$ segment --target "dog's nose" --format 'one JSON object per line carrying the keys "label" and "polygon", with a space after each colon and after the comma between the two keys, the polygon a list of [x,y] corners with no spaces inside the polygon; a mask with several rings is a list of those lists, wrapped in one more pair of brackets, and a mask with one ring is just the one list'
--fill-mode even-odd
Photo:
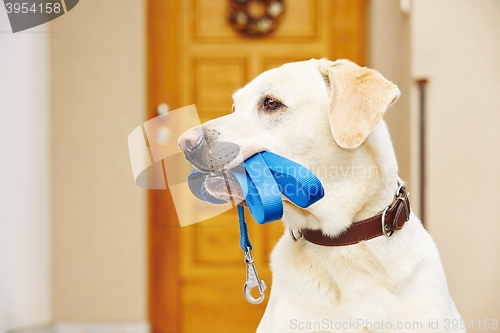
{"label": "dog's nose", "polygon": [[203,144],[205,140],[205,136],[202,127],[198,126],[191,129],[181,134],[178,140],[178,144],[182,152],[186,151],[191,152],[197,149]]}

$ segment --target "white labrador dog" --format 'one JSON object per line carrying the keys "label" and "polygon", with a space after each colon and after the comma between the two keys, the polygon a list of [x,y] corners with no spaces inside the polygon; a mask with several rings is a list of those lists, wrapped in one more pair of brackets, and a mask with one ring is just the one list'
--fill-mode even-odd
{"label": "white labrador dog", "polygon": [[[436,332],[466,331],[449,293],[445,276],[436,245],[413,212],[401,230],[396,230],[390,239],[382,236],[346,246],[328,246],[316,245],[301,237],[298,231],[304,229],[321,230],[324,235],[334,238],[342,234],[355,222],[375,216],[392,204],[400,183],[396,158],[388,131],[382,117],[388,107],[398,99],[400,90],[375,70],[361,67],[347,60],[330,61],[313,59],[308,61],[287,64],[263,73],[234,94],[234,106],[231,114],[208,122],[183,134],[178,141],[187,156],[206,143],[226,141],[241,146],[238,157],[225,167],[230,168],[257,152],[264,150],[274,152],[304,165],[317,174],[325,189],[325,197],[307,209],[301,209],[286,200],[283,220],[288,230],[293,230],[296,241],[287,233],[279,240],[271,255],[273,278],[270,299],[257,333],[286,332]],[[228,198],[225,186],[209,185],[207,190],[216,197]],[[203,170],[203,152],[201,160],[193,165]]]}

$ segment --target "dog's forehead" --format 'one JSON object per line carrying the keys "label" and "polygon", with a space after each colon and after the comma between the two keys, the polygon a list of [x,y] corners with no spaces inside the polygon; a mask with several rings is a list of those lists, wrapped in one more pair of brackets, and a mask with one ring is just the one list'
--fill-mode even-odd
{"label": "dog's forehead", "polygon": [[245,86],[234,93],[233,97],[235,101],[243,99],[245,94],[264,94],[267,92],[271,92],[278,93],[283,90],[293,89],[294,87],[299,88],[306,85],[322,84],[321,76],[319,72],[316,59],[312,59],[307,61],[295,62],[285,64],[280,67],[263,72]]}

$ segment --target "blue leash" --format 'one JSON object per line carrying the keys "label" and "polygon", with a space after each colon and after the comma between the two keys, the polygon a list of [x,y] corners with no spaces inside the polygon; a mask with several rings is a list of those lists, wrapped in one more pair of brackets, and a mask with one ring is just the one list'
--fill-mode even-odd
{"label": "blue leash", "polygon": [[252,251],[252,245],[249,239],[247,225],[245,220],[244,211],[244,207],[240,205],[239,204],[237,208],[238,210],[239,223],[240,231],[240,246],[244,252],[248,249]]}
{"label": "blue leash", "polygon": [[[235,168],[230,171],[237,179],[243,191],[247,205],[253,217],[259,224],[263,224],[281,219],[283,211],[282,195],[301,208],[306,208],[321,199],[324,195],[324,190],[319,180],[310,170],[295,162],[276,154],[269,152],[262,152],[254,155],[244,161],[244,168]],[[205,188],[205,179],[209,176],[195,170],[188,177],[188,184],[193,194],[200,199],[215,204],[223,204],[227,202],[211,196]]]}
{"label": "blue leash", "polygon": [[[301,208],[306,208],[321,199],[324,195],[324,190],[319,180],[310,170],[299,164],[274,153],[268,152],[262,152],[254,155],[244,161],[244,168],[235,168],[230,171],[237,179],[244,193],[246,203],[253,217],[260,225],[280,219],[283,215],[283,208],[282,195]],[[264,299],[266,286],[263,280],[259,279],[251,252],[252,246],[248,236],[248,232],[244,214],[244,207],[238,204],[238,211],[240,231],[240,246],[244,252],[244,259],[247,269],[247,278],[244,288],[245,297],[251,304],[260,304]],[[187,179],[190,190],[199,199],[215,204],[223,204],[227,202],[214,197],[207,192],[205,185],[205,181],[208,175],[195,170],[189,174]],[[251,290],[254,286],[258,288],[260,294],[259,298],[254,298],[251,294]]]}

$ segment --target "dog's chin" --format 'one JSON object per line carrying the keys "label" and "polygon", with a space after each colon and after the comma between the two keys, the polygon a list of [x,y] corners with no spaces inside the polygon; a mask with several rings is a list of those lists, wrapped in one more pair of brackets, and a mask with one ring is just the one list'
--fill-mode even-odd
{"label": "dog's chin", "polygon": [[234,175],[230,171],[219,175],[208,176],[205,181],[205,187],[208,193],[218,199],[246,206],[244,194],[242,189],[239,183]]}

